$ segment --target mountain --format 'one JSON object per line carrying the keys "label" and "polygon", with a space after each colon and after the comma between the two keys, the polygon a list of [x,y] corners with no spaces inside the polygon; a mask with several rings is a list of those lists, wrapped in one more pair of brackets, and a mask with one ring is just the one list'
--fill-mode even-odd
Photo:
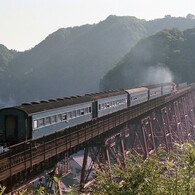
{"label": "mountain", "polygon": [[32,49],[24,52],[17,56],[9,65],[6,70],[5,79],[10,79],[7,83],[6,90],[3,91],[18,100],[17,102],[31,101],[35,100],[55,98],[98,91],[99,86],[99,82],[102,76],[115,65],[118,60],[125,55],[138,40],[146,36],[146,32],[143,26],[145,22],[134,17],[123,17],[109,16],[106,20],[94,25],[86,25],[78,27],[61,29],[53,33]]}
{"label": "mountain", "polygon": [[4,45],[0,44],[0,72],[4,71],[9,62],[16,56],[18,52],[14,50],[11,50],[7,49]]}
{"label": "mountain", "polygon": [[[9,63],[20,53],[14,50],[10,50],[4,46],[5,45],[0,44],[0,84],[1,82],[0,88],[0,106],[1,108],[1,104],[3,105],[8,102],[9,96],[6,90],[6,93],[4,93],[5,89],[9,90],[6,87],[8,79],[8,76],[5,80],[5,73],[6,75],[5,71],[9,64]],[[3,104],[2,104],[1,102],[3,102]]]}
{"label": "mountain", "polygon": [[144,85],[165,82],[173,81],[177,83],[184,82],[188,82],[190,83],[195,81],[195,28],[194,28],[183,31],[179,31],[178,29],[164,30],[157,33],[147,38],[140,40],[122,60],[117,64],[115,68],[110,71],[105,76],[101,82],[100,86],[101,90],[104,90],[129,87],[139,85],[137,86]]}
{"label": "mountain", "polygon": [[140,40],[161,30],[166,27],[176,27],[182,30],[188,28],[195,26],[195,20],[190,18],[178,18],[168,17],[156,20],[149,21],[137,19],[138,18],[127,16],[114,16],[112,15],[97,24],[79,26],[71,28],[62,28],[51,34],[43,41],[30,50],[19,53],[6,65],[0,78],[4,84],[0,86],[0,101],[3,97],[4,100],[14,99],[16,104],[23,102],[36,101],[43,99],[49,99],[93,92],[98,91],[99,87],[99,83],[103,76],[110,70],[114,68],[117,63],[124,55],[128,53],[133,46]]}

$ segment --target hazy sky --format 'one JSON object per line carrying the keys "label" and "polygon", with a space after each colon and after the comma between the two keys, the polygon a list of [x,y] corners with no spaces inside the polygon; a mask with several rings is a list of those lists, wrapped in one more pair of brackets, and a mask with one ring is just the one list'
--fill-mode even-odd
{"label": "hazy sky", "polygon": [[60,28],[67,27],[77,26],[85,24],[93,24],[106,19],[109,15],[128,16],[135,16],[140,19],[145,19],[147,20],[164,17],[166,15],[186,17],[187,13],[195,14],[195,0],[0,0],[0,44],[3,44],[10,49],[15,49],[21,51],[29,49],[35,46],[53,32]]}

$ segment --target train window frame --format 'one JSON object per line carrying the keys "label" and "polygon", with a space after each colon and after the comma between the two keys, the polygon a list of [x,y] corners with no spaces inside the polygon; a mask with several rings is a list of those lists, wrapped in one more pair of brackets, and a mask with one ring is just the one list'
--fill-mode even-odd
{"label": "train window frame", "polygon": [[89,108],[89,113],[93,112],[92,111],[92,108],[91,107],[87,107]]}
{"label": "train window frame", "polygon": [[80,115],[80,109],[76,111],[77,116],[79,117]]}
{"label": "train window frame", "polygon": [[38,120],[34,120],[33,123],[33,129],[37,129],[38,127]]}
{"label": "train window frame", "polygon": [[56,115],[54,115],[50,117],[50,120],[51,124],[56,123],[57,119],[56,121]]}
{"label": "train window frame", "polygon": [[44,125],[46,126],[51,124],[51,118],[50,117],[46,117],[45,119],[44,117]]}
{"label": "train window frame", "polygon": [[62,120],[62,114],[58,114],[57,116],[56,114],[56,120],[57,122],[61,122]]}
{"label": "train window frame", "polygon": [[62,121],[66,121],[67,119],[67,113],[63,113],[62,116]]}
{"label": "train window frame", "polygon": [[72,111],[72,118],[76,118],[77,116],[76,110]]}
{"label": "train window frame", "polygon": [[85,110],[85,114],[86,114],[90,113],[88,111],[88,107],[86,107]]}
{"label": "train window frame", "polygon": [[85,108],[81,109],[80,110],[80,115],[84,115],[85,114],[84,109]]}
{"label": "train window frame", "polygon": [[38,118],[38,128],[41,127],[45,126],[44,125],[44,118],[40,118],[39,120]]}
{"label": "train window frame", "polygon": [[68,118],[70,119],[74,118],[72,116],[72,111],[71,111],[69,112],[68,113]]}

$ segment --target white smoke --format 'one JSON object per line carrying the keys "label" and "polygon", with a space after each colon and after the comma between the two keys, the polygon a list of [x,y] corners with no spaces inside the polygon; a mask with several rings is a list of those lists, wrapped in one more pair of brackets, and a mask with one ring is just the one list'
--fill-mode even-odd
{"label": "white smoke", "polygon": [[12,97],[8,97],[10,98],[6,101],[3,101],[0,97],[0,109],[3,108],[7,107],[16,106],[16,102],[14,98]]}
{"label": "white smoke", "polygon": [[173,75],[168,67],[165,66],[167,65],[160,63],[158,63],[157,66],[153,67],[150,67],[143,71],[142,76],[144,78],[139,79],[142,81],[141,84],[141,85],[154,84],[170,82],[172,82],[174,77],[173,76]]}

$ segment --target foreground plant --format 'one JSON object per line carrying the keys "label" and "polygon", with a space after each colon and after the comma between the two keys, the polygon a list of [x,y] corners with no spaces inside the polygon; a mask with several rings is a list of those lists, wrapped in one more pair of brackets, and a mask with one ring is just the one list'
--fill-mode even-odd
{"label": "foreground plant", "polygon": [[108,194],[116,195],[120,194],[127,195],[131,194],[146,195],[162,195],[170,194],[174,195],[176,194],[185,195],[191,195],[195,194],[195,143],[191,144],[175,145],[174,149],[171,153],[167,154],[163,149],[159,149],[157,153],[150,155],[147,159],[143,159],[141,155],[130,155],[125,163],[126,167],[122,170],[119,166],[115,165],[110,169],[108,166],[104,166],[104,170],[97,170],[97,181],[93,189],[94,193],[93,194],[103,195]]}

